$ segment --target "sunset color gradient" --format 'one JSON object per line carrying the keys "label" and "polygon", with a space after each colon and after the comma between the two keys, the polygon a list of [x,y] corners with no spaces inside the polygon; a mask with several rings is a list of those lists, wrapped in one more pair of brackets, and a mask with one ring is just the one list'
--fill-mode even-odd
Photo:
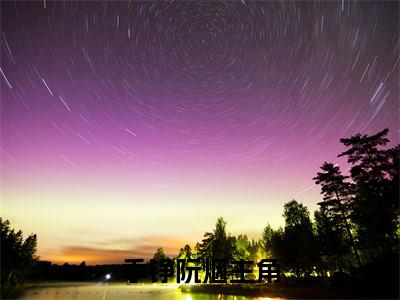
{"label": "sunset color gradient", "polygon": [[218,216],[224,216],[232,233],[244,233],[258,239],[267,223],[277,227],[283,224],[283,204],[293,199],[302,202],[312,211],[316,209],[320,190],[312,180],[324,160],[339,163],[345,173],[349,167],[336,155],[344,149],[338,139],[358,133],[373,133],[389,127],[391,141],[397,142],[399,118],[399,3],[386,1],[272,2],[150,2],[1,2],[1,215],[26,233],[37,232],[39,256],[54,262],[121,263],[125,257],[150,257],[160,245],[170,255],[176,255],[182,246],[200,241],[205,231],[212,229]]}

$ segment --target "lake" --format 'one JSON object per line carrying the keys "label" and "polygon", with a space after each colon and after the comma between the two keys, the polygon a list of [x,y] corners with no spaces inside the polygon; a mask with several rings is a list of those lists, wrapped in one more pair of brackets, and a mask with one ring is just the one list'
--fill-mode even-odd
{"label": "lake", "polygon": [[220,299],[233,300],[256,299],[281,299],[283,298],[253,297],[227,295],[221,295],[200,294],[182,293],[176,284],[155,284],[131,285],[114,283],[106,285],[103,283],[49,283],[31,287],[27,289],[19,299],[23,299],[62,300],[70,299],[77,300],[81,299],[96,300],[112,300],[110,299],[123,300],[133,299],[146,300],[152,299],[159,300],[173,299],[180,300],[209,300]]}

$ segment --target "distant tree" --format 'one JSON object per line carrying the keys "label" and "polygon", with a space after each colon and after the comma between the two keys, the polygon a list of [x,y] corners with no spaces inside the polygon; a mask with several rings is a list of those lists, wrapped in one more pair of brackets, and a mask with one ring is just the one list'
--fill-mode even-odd
{"label": "distant tree", "polygon": [[282,271],[293,273],[296,277],[306,276],[310,274],[318,262],[318,255],[317,240],[313,230],[313,226],[307,208],[294,200],[284,204],[284,209],[285,227],[274,230],[269,224],[264,228],[262,243],[267,256],[273,258],[278,259],[282,267]]}
{"label": "distant tree", "polygon": [[308,276],[313,270],[318,261],[317,241],[313,230],[313,226],[310,218],[308,209],[297,201],[293,200],[284,205],[284,211],[283,215],[285,219],[285,224],[283,241],[280,241],[280,250],[285,267],[294,273],[297,277],[304,276]]}
{"label": "distant tree", "polygon": [[204,235],[201,243],[198,242],[195,247],[195,249],[199,255],[202,259],[212,258],[213,256],[213,248],[212,246],[215,238],[214,234],[210,232],[206,232]]}
{"label": "distant tree", "polygon": [[245,277],[248,279],[256,279],[257,268],[257,264],[261,259],[265,258],[264,252],[265,253],[262,241],[257,241],[253,239],[250,240],[247,235],[240,234],[236,239],[234,252],[233,257],[234,260],[243,260],[250,261],[254,264],[252,266],[253,270],[253,274],[247,274]]}
{"label": "distant tree", "polygon": [[168,257],[166,256],[162,247],[160,247],[160,249],[159,247],[153,257],[154,260],[158,262],[162,260],[163,259],[167,259]]}
{"label": "distant tree", "polygon": [[35,264],[37,259],[36,255],[37,239],[36,234],[31,234],[24,240],[22,230],[16,231],[12,229],[9,221],[0,218],[1,242],[1,293],[2,297],[8,297],[12,296],[13,291],[22,285],[31,271]]}
{"label": "distant tree", "polygon": [[266,257],[263,245],[263,241],[261,240],[256,240],[252,239],[249,243],[249,251],[250,255],[249,256],[249,260],[251,260],[255,262],[255,264],[259,262],[261,259],[266,258]]}
{"label": "distant tree", "polygon": [[290,264],[290,260],[293,253],[291,253],[291,248],[286,244],[291,242],[286,239],[284,229],[281,227],[274,231],[268,224],[264,230],[263,237],[263,242],[268,259],[269,258],[277,259],[282,266],[282,270],[287,271],[291,271]]}
{"label": "distant tree", "polygon": [[215,239],[213,243],[213,257],[217,259],[223,259],[232,260],[234,251],[235,249],[235,245],[236,239],[232,236],[226,232],[226,221],[222,217],[218,218],[214,232]]}
{"label": "distant tree", "polygon": [[178,257],[180,259],[187,259],[192,258],[192,250],[190,246],[191,245],[186,244],[183,248],[180,249]]}
{"label": "distant tree", "polygon": [[246,260],[250,260],[251,258],[251,253],[252,247],[251,243],[248,238],[247,235],[239,235],[236,240],[235,246],[234,257],[235,260],[242,260],[240,259]]}
{"label": "distant tree", "polygon": [[214,231],[212,233],[208,232],[205,233],[202,242],[196,245],[196,249],[199,253],[200,257],[204,259],[207,258],[221,259],[225,259],[228,261],[232,260],[235,249],[236,238],[232,236],[226,232],[226,221],[221,217],[217,220]]}
{"label": "distant tree", "polygon": [[274,230],[268,223],[263,232],[263,236],[262,243],[266,257],[269,258],[278,259],[280,263],[284,267],[281,269],[288,271],[289,269],[285,267],[288,265],[290,256],[291,255],[289,247],[287,247],[285,237],[285,233],[283,228],[281,227],[276,230]]}
{"label": "distant tree", "polygon": [[351,177],[355,185],[354,197],[352,205],[353,211],[351,217],[356,226],[358,238],[365,251],[371,255],[389,251],[398,244],[399,238],[397,232],[399,224],[399,146],[389,149],[380,149],[390,141],[387,137],[389,130],[385,129],[373,135],[365,135],[357,134],[349,138],[344,138],[340,140],[348,149],[338,156],[346,156],[348,161],[352,166],[350,171]]}
{"label": "distant tree", "polygon": [[333,231],[337,234],[342,233],[344,228],[351,244],[358,266],[361,266],[361,262],[358,253],[353,235],[351,229],[350,218],[351,212],[352,190],[352,185],[345,180],[350,177],[342,175],[339,166],[333,165],[335,164],[325,162],[321,167],[322,172],[318,172],[316,177],[313,178],[316,184],[321,184],[321,192],[323,196],[323,202],[318,203],[321,207],[321,211],[324,215],[319,215],[321,222],[325,216],[328,220],[325,223],[326,226],[334,227]]}
{"label": "distant tree", "polygon": [[273,253],[274,243],[273,245],[274,233],[275,233],[271,226],[268,223],[263,232],[262,244],[263,243],[264,250],[267,256],[270,257],[274,256]]}
{"label": "distant tree", "polygon": [[318,248],[320,252],[320,262],[319,266],[320,271],[331,271],[332,273],[338,270],[343,273],[345,265],[345,258],[351,250],[350,244],[346,238],[345,230],[344,228],[335,224],[335,219],[329,218],[325,207],[321,207],[319,210],[315,211],[314,215],[318,244]]}

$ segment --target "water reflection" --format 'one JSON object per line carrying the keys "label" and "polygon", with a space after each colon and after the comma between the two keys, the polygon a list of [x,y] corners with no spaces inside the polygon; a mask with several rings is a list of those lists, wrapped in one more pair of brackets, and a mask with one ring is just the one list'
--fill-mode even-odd
{"label": "water reflection", "polygon": [[159,300],[165,300],[169,299],[176,300],[232,300],[257,299],[271,299],[276,300],[280,298],[257,297],[253,297],[226,295],[197,294],[183,293],[174,285],[138,285],[112,284],[107,286],[99,284],[69,283],[53,283],[27,289],[20,299],[27,300],[65,300],[69,299],[78,300],[133,300],[131,299],[148,300],[152,299]]}

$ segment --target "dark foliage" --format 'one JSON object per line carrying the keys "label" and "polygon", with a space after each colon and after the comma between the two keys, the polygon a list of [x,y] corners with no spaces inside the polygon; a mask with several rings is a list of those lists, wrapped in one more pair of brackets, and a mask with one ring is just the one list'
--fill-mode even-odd
{"label": "dark foliage", "polygon": [[24,240],[22,230],[16,231],[12,229],[9,221],[0,218],[1,242],[1,293],[2,297],[8,297],[15,296],[30,273],[35,265],[36,261],[35,252],[36,254],[37,238],[33,233]]}

